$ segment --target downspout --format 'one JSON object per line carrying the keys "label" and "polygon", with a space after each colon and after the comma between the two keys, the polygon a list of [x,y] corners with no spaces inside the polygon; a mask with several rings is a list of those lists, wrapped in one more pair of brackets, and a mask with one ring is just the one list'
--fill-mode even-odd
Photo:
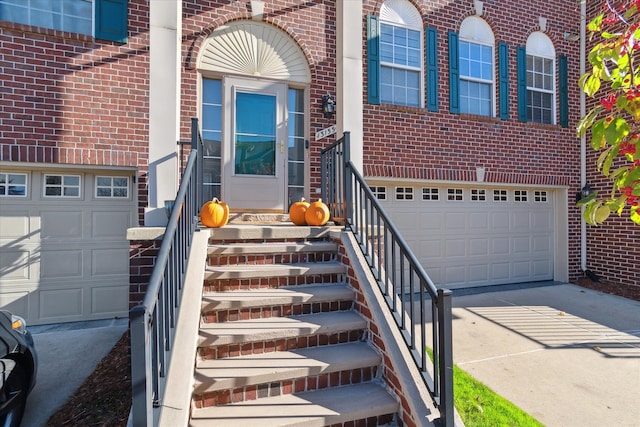
{"label": "downspout", "polygon": [[[584,75],[585,71],[586,51],[586,0],[580,0],[580,76]],[[586,135],[582,135],[580,139],[580,188],[584,187],[586,183]],[[581,269],[584,273],[587,269],[587,225],[581,216]],[[586,116],[586,95],[584,91],[580,89],[580,117]],[[581,206],[581,215],[585,208]]]}

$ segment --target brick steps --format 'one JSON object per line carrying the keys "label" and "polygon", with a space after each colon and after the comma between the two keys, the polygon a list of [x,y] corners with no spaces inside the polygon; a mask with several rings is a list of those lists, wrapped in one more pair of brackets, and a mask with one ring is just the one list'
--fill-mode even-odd
{"label": "brick steps", "polygon": [[219,426],[232,427],[245,427],[249,426],[272,427],[280,426],[319,427],[345,423],[355,420],[366,420],[364,425],[371,426],[382,425],[390,423],[398,409],[398,402],[389,395],[381,385],[375,382],[369,382],[349,386],[330,388],[304,393],[283,395],[218,406],[194,409],[190,424],[193,427]]}
{"label": "brick steps", "polygon": [[198,362],[196,369],[196,378],[195,393],[200,394],[205,392],[244,387],[252,385],[273,383],[277,381],[294,380],[308,376],[315,376],[378,366],[381,362],[380,355],[365,343],[358,342],[344,344],[300,349],[290,351],[256,354],[212,360],[202,360]]}
{"label": "brick steps", "polygon": [[191,426],[276,426],[383,425],[393,423],[399,408],[398,402],[377,378],[382,365],[381,356],[366,342],[368,322],[354,310],[355,291],[344,282],[347,272],[346,266],[337,261],[338,245],[329,238],[330,227],[296,227],[285,224],[269,225],[232,224],[211,231],[198,341],[198,355],[195,365]]}

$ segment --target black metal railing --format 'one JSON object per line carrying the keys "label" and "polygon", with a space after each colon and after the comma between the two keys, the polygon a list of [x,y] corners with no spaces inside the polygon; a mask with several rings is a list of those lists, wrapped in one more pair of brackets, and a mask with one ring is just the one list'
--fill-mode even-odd
{"label": "black metal railing", "polygon": [[[347,231],[353,233],[373,275],[400,330],[435,404],[439,408],[443,427],[454,425],[451,291],[435,286],[397,229],[349,158],[350,148],[350,135],[346,131],[342,138],[321,151],[321,176],[322,198],[343,220]],[[433,354],[431,359],[427,345],[427,304],[431,305],[431,337],[430,348]]]}
{"label": "black metal railing", "polygon": [[192,133],[191,150],[171,212],[161,245],[143,302],[130,310],[132,402],[131,420],[134,426],[150,426],[154,424],[153,408],[158,406],[172,352],[177,317],[185,284],[185,276],[193,235],[198,222],[199,209],[202,204],[202,141],[199,133],[197,119],[192,119]]}

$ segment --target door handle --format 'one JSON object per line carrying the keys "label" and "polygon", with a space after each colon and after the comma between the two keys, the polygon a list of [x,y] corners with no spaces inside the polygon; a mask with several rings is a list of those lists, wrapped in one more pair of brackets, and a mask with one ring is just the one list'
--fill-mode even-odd
{"label": "door handle", "polygon": [[280,143],[280,147],[281,153],[284,153],[284,143],[282,140]]}

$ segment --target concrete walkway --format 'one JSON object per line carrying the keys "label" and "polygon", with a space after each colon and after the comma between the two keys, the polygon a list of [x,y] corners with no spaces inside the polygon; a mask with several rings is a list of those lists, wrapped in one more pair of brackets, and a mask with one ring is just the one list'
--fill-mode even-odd
{"label": "concrete walkway", "polygon": [[99,362],[113,347],[128,328],[128,318],[46,325],[27,327],[33,336],[39,359],[37,383],[29,396],[24,417],[21,424],[25,427],[43,427],[51,416],[66,403],[76,390],[93,371]]}
{"label": "concrete walkway", "polygon": [[454,292],[453,305],[454,363],[549,427],[583,427],[595,426],[640,427],[640,303],[567,284],[552,284],[545,286],[531,284],[508,288],[496,287]]}

